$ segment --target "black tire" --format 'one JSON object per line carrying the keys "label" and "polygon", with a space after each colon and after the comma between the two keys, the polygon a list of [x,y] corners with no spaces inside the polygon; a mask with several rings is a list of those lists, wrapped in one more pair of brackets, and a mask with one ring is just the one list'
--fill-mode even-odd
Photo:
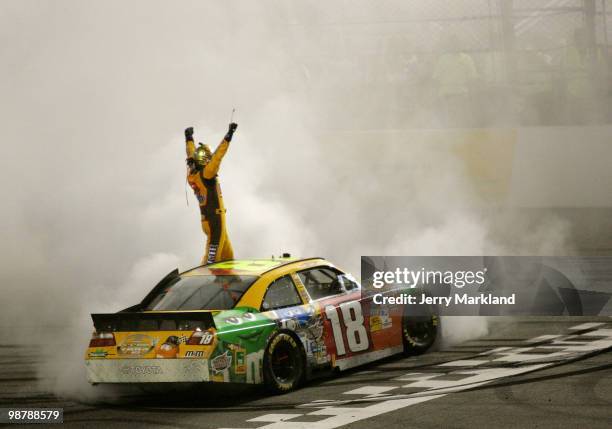
{"label": "black tire", "polygon": [[435,306],[428,306],[424,305],[414,306],[410,305],[405,308],[410,311],[405,311],[402,318],[402,336],[404,348],[404,353],[408,355],[417,355],[425,352],[434,345],[438,334],[439,318]]}
{"label": "black tire", "polygon": [[290,392],[298,387],[304,379],[305,369],[305,357],[300,342],[288,333],[281,331],[272,337],[269,341],[264,354],[264,381],[267,387],[272,393],[279,394]]}

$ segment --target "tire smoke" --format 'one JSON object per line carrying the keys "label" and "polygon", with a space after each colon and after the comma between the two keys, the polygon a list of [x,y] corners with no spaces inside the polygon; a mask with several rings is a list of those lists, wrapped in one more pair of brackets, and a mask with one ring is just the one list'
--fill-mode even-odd
{"label": "tire smoke", "polygon": [[[275,2],[183,2],[171,5],[160,2],[95,4],[67,1],[62,11],[34,2],[19,2],[0,17],[0,28],[16,42],[1,42],[9,66],[0,71],[6,101],[0,109],[6,119],[0,135],[4,150],[2,165],[3,201],[0,287],[3,295],[0,318],[3,343],[31,343],[32,334],[44,329],[39,370],[42,388],[75,400],[95,399],[98,391],[85,383],[82,357],[92,329],[89,313],[120,310],[137,302],[162,276],[177,266],[182,270],[198,265],[204,245],[196,202],[190,190],[186,207],[183,128],[194,125],[196,139],[214,146],[222,137],[233,106],[239,127],[221,169],[220,180],[228,212],[228,229],[237,257],[267,257],[289,251],[293,256],[323,256],[358,275],[360,255],[393,255],[560,254],[568,249],[568,223],[554,215],[529,221],[509,203],[484,199],[456,146],[438,143],[438,131],[419,132],[376,127],[368,117],[374,107],[363,102],[377,97],[376,86],[364,87],[354,76],[361,72],[341,63],[361,54],[358,46],[349,47],[336,58],[322,57],[317,27],[308,25],[326,10],[312,6],[308,14],[282,17]],[[486,333],[486,321],[481,318],[444,327],[444,334],[452,344]],[[316,84],[294,55],[298,48],[301,56],[319,58],[322,80]],[[353,112],[350,130],[327,114],[341,109]],[[385,74],[384,64],[377,64],[368,72]],[[367,14],[372,7],[355,5]]]}

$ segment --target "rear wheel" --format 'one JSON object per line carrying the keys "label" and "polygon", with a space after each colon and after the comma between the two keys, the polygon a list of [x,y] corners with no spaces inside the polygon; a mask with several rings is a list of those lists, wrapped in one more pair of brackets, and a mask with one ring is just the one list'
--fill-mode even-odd
{"label": "rear wheel", "polygon": [[439,321],[435,307],[423,305],[424,306],[406,307],[411,309],[410,313],[404,312],[402,320],[402,335],[405,353],[410,355],[421,354],[428,350],[435,343],[438,331]]}
{"label": "rear wheel", "polygon": [[289,334],[284,332],[280,332],[272,337],[267,346],[264,357],[264,380],[267,387],[274,393],[285,393],[297,388],[304,378],[305,366],[305,361],[301,346],[295,338]]}

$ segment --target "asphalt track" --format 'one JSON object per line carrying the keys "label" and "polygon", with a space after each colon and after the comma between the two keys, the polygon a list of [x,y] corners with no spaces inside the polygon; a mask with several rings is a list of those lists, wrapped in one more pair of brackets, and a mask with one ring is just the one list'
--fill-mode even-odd
{"label": "asphalt track", "polygon": [[34,348],[3,343],[0,347],[0,407],[64,407],[64,425],[71,427],[102,427],[125,428],[153,427],[202,428],[331,428],[337,427],[494,428],[526,427],[531,428],[612,428],[612,318],[535,318],[521,319],[495,318],[490,324],[490,333],[484,337],[438,350],[419,357],[394,357],[344,373],[312,381],[296,392],[280,396],[269,396],[257,388],[222,388],[203,386],[150,392],[118,391],[111,402],[83,403],[62,398],[42,389],[36,370],[40,359]]}

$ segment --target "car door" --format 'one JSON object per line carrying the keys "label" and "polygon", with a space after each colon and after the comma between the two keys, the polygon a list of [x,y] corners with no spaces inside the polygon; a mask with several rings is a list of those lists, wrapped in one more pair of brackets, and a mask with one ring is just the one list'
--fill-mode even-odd
{"label": "car door", "polygon": [[349,276],[330,267],[317,267],[296,272],[300,282],[308,293],[313,304],[318,305],[324,321],[325,343],[327,351],[331,358],[332,365],[344,369],[363,363],[362,356],[371,349],[371,341],[367,327],[369,323],[368,315],[361,303],[361,292],[359,284]]}

